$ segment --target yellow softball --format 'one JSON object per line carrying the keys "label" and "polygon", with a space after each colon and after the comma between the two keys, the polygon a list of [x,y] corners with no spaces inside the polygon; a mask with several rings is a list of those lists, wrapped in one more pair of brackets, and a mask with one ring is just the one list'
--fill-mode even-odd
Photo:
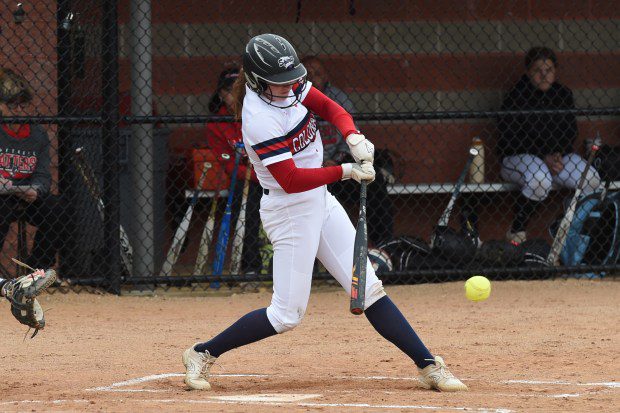
{"label": "yellow softball", "polygon": [[485,300],[489,297],[491,290],[491,284],[489,280],[485,277],[480,275],[476,275],[468,279],[465,284],[465,292],[466,298],[472,301],[481,301]]}

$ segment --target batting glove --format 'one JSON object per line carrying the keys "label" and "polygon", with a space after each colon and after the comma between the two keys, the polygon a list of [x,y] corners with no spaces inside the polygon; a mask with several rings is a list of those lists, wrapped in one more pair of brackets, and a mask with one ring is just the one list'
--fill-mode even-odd
{"label": "batting glove", "polygon": [[342,180],[353,179],[359,183],[363,180],[369,183],[374,181],[376,174],[372,163],[368,162],[363,162],[361,165],[356,163],[346,163],[341,165],[343,170],[343,175]]}
{"label": "batting glove", "polygon": [[347,136],[346,141],[349,147],[352,156],[357,163],[368,162],[372,164],[374,161],[374,146],[364,135],[357,133],[352,133]]}

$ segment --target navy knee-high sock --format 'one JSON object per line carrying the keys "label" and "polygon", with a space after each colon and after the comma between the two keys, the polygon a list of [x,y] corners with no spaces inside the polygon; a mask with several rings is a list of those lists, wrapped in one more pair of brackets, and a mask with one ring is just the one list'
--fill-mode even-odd
{"label": "navy knee-high sock", "polygon": [[211,340],[207,342],[196,345],[194,349],[199,352],[203,352],[207,350],[211,356],[218,357],[222,354],[232,349],[246,345],[277,334],[267,317],[266,308],[262,308],[251,312],[242,317],[236,322]]}
{"label": "navy knee-high sock", "polygon": [[388,296],[384,296],[365,310],[365,315],[377,332],[395,345],[412,359],[419,368],[423,368],[431,364],[434,364],[433,357],[411,326],[400,311]]}

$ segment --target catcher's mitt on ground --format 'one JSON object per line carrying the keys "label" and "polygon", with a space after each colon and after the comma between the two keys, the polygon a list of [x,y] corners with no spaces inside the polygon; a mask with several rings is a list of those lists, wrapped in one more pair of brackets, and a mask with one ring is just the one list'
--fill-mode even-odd
{"label": "catcher's mitt on ground", "polygon": [[43,329],[45,325],[44,312],[36,298],[56,280],[56,272],[51,269],[47,270],[37,270],[32,273],[10,281],[6,282],[2,289],[2,294],[11,302],[11,311],[15,318],[22,324],[35,329],[31,338],[37,334],[39,329]]}

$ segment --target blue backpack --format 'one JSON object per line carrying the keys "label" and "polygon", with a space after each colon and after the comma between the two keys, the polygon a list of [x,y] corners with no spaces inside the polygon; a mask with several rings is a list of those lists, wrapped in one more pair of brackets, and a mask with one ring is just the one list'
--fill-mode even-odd
{"label": "blue backpack", "polygon": [[[602,192],[596,192],[580,199],[577,204],[573,221],[568,233],[565,245],[560,255],[561,262],[566,266],[618,264],[620,256],[620,192],[610,192],[602,199]],[[590,273],[583,276],[590,278],[605,275]],[[552,234],[556,231],[561,217],[552,227]]]}

